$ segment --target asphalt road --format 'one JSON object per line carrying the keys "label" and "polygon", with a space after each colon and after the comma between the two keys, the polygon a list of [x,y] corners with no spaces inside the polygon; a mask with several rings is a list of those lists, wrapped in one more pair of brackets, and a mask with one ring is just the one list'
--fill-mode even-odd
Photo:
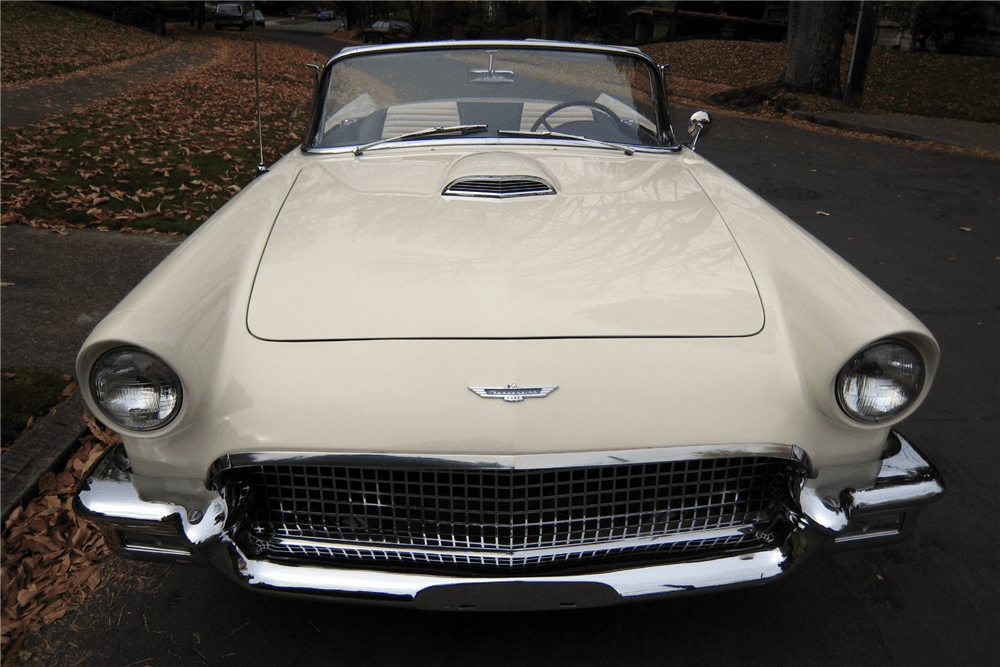
{"label": "asphalt road", "polygon": [[[279,665],[756,665],[993,665],[999,652],[1000,591],[997,535],[1000,459],[997,436],[1000,407],[1000,161],[821,134],[782,124],[735,116],[718,118],[712,134],[702,139],[699,150],[834,249],[922,319],[940,340],[944,361],[928,401],[903,429],[939,467],[949,485],[945,498],[925,510],[913,540],[894,547],[819,556],[786,577],[767,586],[602,609],[522,614],[472,614],[430,613],[268,597],[241,590],[214,570],[146,564],[104,589],[81,613],[45,627],[33,640],[35,646],[51,645],[46,664],[119,666],[204,664]],[[126,566],[112,561],[109,572]]]}

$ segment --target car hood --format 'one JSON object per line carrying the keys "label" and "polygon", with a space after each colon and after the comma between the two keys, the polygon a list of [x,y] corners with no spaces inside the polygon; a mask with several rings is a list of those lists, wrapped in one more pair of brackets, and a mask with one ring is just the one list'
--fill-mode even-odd
{"label": "car hood", "polygon": [[[260,262],[249,304],[247,327],[258,338],[274,341],[455,338],[704,337],[755,335],[763,326],[764,313],[754,280],[724,220],[679,158],[616,155],[608,151],[544,150],[533,154],[486,152],[459,155],[396,148],[366,152],[360,156],[317,156],[300,171],[275,221]],[[546,181],[556,193],[500,199],[486,196],[446,196],[441,193],[455,180],[486,177]]]}

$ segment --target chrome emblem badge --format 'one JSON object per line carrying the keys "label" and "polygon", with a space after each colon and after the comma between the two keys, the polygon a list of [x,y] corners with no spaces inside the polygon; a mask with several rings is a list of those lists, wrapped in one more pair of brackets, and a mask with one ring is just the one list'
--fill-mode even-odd
{"label": "chrome emblem badge", "polygon": [[486,398],[501,398],[507,402],[520,402],[527,398],[536,398],[545,397],[553,391],[559,386],[527,387],[518,388],[515,383],[510,383],[506,388],[496,387],[469,387],[469,389],[481,397]]}

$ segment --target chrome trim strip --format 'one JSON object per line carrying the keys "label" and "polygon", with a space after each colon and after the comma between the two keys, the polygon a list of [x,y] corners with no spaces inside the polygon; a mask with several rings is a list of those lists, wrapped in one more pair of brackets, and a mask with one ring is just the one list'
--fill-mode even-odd
{"label": "chrome trim strip", "polygon": [[900,530],[888,530],[869,533],[862,533],[838,536],[833,539],[836,544],[841,544],[853,542],[858,542],[873,539],[883,539],[891,537],[895,537],[900,534]]}
{"label": "chrome trim strip", "polygon": [[397,554],[414,554],[491,560],[501,558],[529,559],[538,557],[575,555],[612,550],[666,545],[683,542],[705,541],[733,537],[746,537],[745,530],[752,528],[749,524],[744,526],[678,533],[653,537],[607,540],[602,542],[554,547],[515,549],[452,549],[370,542],[356,542],[280,537],[276,536],[269,539],[266,543],[299,548],[340,549],[350,551],[376,551]]}
{"label": "chrome trim strip", "polygon": [[484,454],[455,455],[389,454],[370,452],[323,454],[308,452],[254,452],[224,455],[210,466],[209,479],[213,479],[222,471],[231,468],[280,462],[308,465],[340,465],[421,468],[467,467],[480,469],[527,470],[668,462],[672,461],[745,456],[762,456],[785,459],[800,464],[807,472],[812,469],[808,455],[799,446],[757,443],[693,446],[616,451],[510,455]]}
{"label": "chrome trim strip", "polygon": [[398,43],[389,45],[360,45],[343,49],[328,60],[324,68],[341,60],[367,53],[378,53],[436,50],[447,49],[490,49],[513,48],[543,50],[558,50],[584,52],[601,52],[621,55],[646,61],[653,70],[657,71],[657,66],[650,56],[634,47],[589,44],[543,40],[457,40],[453,41],[441,41]]}
{"label": "chrome trim strip", "polygon": [[148,546],[136,545],[126,545],[124,549],[127,553],[163,557],[191,558],[191,552],[187,550]]}
{"label": "chrome trim strip", "polygon": [[[401,143],[391,144],[387,150],[401,150],[432,147],[461,147],[467,149],[473,146],[497,147],[526,146],[549,148],[553,147],[591,149],[619,152],[619,149],[608,146],[552,138],[548,139],[503,138],[487,137],[465,137],[463,138],[442,138],[409,140]],[[303,147],[301,152],[311,155],[353,155],[355,145],[330,147]],[[665,153],[682,153],[683,147],[679,145],[649,146],[636,144],[627,146],[636,153],[642,153],[654,155]]]}

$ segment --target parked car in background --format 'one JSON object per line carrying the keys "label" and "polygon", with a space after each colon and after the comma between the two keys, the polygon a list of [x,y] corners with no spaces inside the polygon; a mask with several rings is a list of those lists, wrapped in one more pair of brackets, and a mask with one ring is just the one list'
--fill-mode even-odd
{"label": "parked car in background", "polygon": [[217,6],[215,14],[214,23],[215,30],[221,30],[227,27],[237,27],[241,30],[246,30],[249,24],[248,19],[242,5],[237,3],[222,3]]}
{"label": "parked car in background", "polygon": [[252,17],[250,11],[248,10],[245,17],[246,24],[249,26],[254,26],[264,28],[266,27],[265,17],[259,9],[252,11]]}
{"label": "parked car in background", "polygon": [[387,21],[376,21],[367,29],[362,32],[362,41],[367,44],[370,43],[378,43],[382,44],[409,41],[413,40],[413,28],[408,22],[393,20]]}
{"label": "parked car in background", "polygon": [[321,69],[305,142],[242,190],[165,260],[95,328],[78,355],[77,372],[88,408],[123,438],[90,472],[76,499],[77,510],[106,529],[108,543],[129,557],[212,564],[248,588],[419,608],[479,610],[586,607],[761,583],[783,576],[819,550],[892,543],[913,532],[920,508],[943,492],[941,477],[898,427],[925,399],[940,361],[936,339],[913,315],[817,240],[694,151],[712,121],[704,111],[690,117],[691,144],[674,135],[663,70],[638,49],[538,41],[457,41],[345,48]]}
{"label": "parked car in background", "polygon": [[335,13],[331,10],[321,10],[318,14],[318,21],[333,21],[336,17]]}

